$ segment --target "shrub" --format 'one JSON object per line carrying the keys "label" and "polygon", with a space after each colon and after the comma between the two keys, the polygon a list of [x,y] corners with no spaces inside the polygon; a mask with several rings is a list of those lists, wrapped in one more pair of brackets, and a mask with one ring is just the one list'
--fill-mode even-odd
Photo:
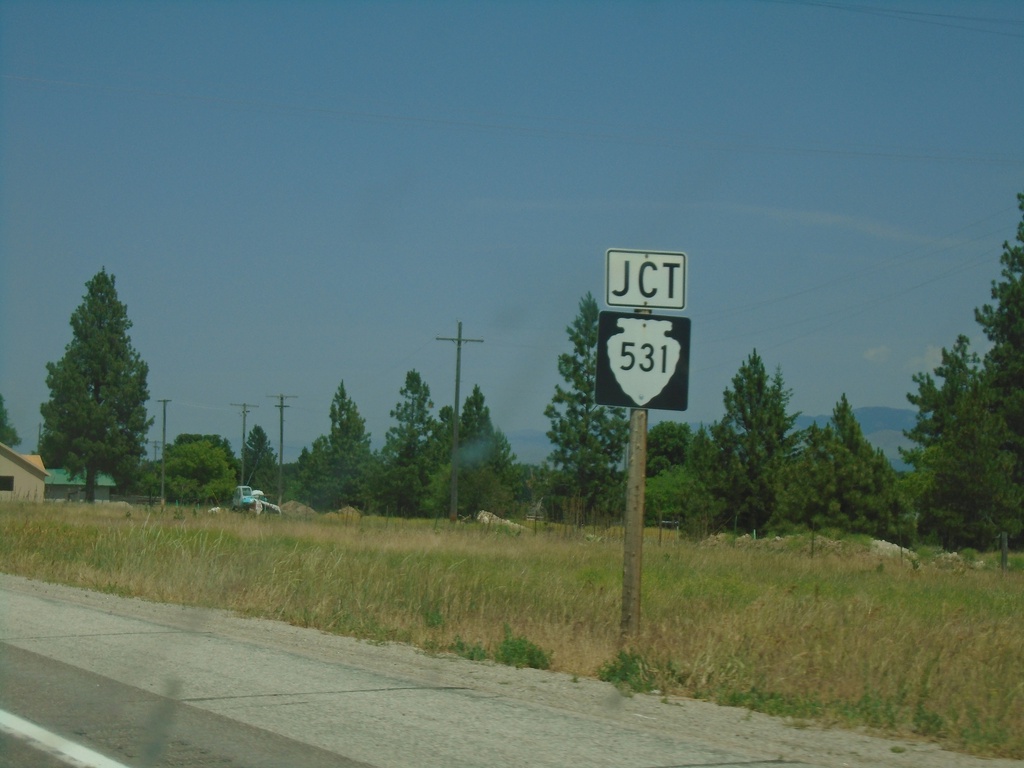
{"label": "shrub", "polygon": [[642,693],[654,691],[656,676],[652,667],[648,665],[640,654],[623,651],[619,651],[615,659],[609,661],[600,667],[598,674],[600,680],[611,683],[621,690]]}
{"label": "shrub", "polygon": [[505,635],[495,654],[495,660],[500,663],[521,668],[526,667],[538,669],[548,669],[550,665],[550,659],[548,653],[524,637],[512,635],[510,627],[505,624]]}
{"label": "shrub", "polygon": [[482,661],[488,658],[486,650],[478,642],[470,645],[461,638],[457,635],[451,647],[451,651],[464,658],[475,661]]}

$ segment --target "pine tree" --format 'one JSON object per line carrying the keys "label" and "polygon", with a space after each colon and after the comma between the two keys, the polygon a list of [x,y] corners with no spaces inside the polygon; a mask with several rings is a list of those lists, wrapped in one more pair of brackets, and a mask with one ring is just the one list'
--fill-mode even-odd
{"label": "pine tree", "polygon": [[258,489],[271,489],[276,488],[279,470],[277,457],[268,435],[260,425],[254,425],[250,431],[244,446],[246,475],[243,484]]}
{"label": "pine tree", "polygon": [[718,451],[718,459],[712,484],[716,495],[722,502],[734,530],[756,531],[764,528],[776,512],[780,488],[778,480],[784,467],[793,457],[803,435],[793,428],[799,413],[787,413],[792,391],[785,387],[780,369],[770,378],[762,360],[755,349],[732,380],[732,388],[725,390],[723,397],[725,409],[723,419],[712,426],[711,433]]}
{"label": "pine tree", "polygon": [[[981,374],[979,357],[970,350],[970,340],[962,334],[957,337],[951,350],[941,349],[941,361],[933,373],[925,372],[914,374],[912,379],[918,388],[918,393],[908,393],[907,400],[918,409],[915,426],[905,434],[918,445],[917,449],[901,450],[907,462],[916,465],[922,450],[944,439],[954,424],[958,404],[975,386]],[[936,383],[936,378],[941,379],[941,385]]]}
{"label": "pine tree", "polygon": [[310,449],[303,447],[296,463],[296,480],[297,488],[290,494],[301,499],[316,510],[323,511],[335,509],[336,490],[333,481],[330,444],[327,436],[321,435],[314,439]]}
{"label": "pine tree", "polygon": [[419,515],[426,513],[427,492],[431,477],[438,465],[437,458],[430,449],[432,438],[437,432],[437,420],[432,414],[433,405],[429,388],[416,370],[407,372],[405,383],[400,392],[401,400],[390,413],[396,423],[387,431],[381,457],[382,465],[378,481],[378,494],[381,502],[401,513]]}
{"label": "pine tree", "polygon": [[999,407],[1001,396],[989,383],[988,369],[983,367],[976,353],[970,352],[968,339],[961,334],[950,351],[943,348],[941,363],[933,372],[914,375],[919,393],[906,396],[918,408],[917,423],[907,434],[918,446],[903,453],[905,457],[921,474],[918,533],[952,551],[963,545],[984,549],[993,546],[996,533],[1006,531],[1012,535],[1021,531],[1021,485],[1014,480],[1017,462],[1011,433]]}
{"label": "pine tree", "polygon": [[337,485],[337,504],[339,508],[344,505],[363,505],[366,500],[366,487],[372,456],[370,445],[370,435],[366,430],[365,422],[353,400],[349,397],[342,380],[339,385],[331,404],[330,413],[331,428],[328,437],[333,463],[333,470]]}
{"label": "pine tree", "polygon": [[301,495],[315,508],[323,510],[336,510],[347,505],[361,506],[367,502],[367,488],[373,460],[369,433],[354,401],[349,397],[342,380],[332,400],[329,413],[330,432],[315,439],[310,450],[303,449],[298,461],[297,469]]}
{"label": "pine tree", "polygon": [[830,528],[845,532],[866,534],[885,539],[896,533],[901,511],[895,472],[881,450],[874,447],[866,440],[845,394],[834,408],[831,421],[824,428],[813,425],[807,430],[800,455],[789,465],[779,516],[773,520],[773,527],[780,527],[786,523],[802,525],[814,530]]}
{"label": "pine tree", "polygon": [[[1002,266],[1001,281],[992,281],[991,294],[994,304],[986,304],[975,310],[975,318],[992,344],[984,359],[985,369],[994,400],[994,406],[1002,415],[1010,434],[1012,450],[1016,456],[1014,481],[1024,488],[1024,215],[1017,227],[1016,246],[1004,241],[1000,262]],[[1024,193],[1017,195],[1020,210],[1024,213]]]}
{"label": "pine tree", "polygon": [[103,269],[88,282],[84,301],[71,316],[72,339],[60,361],[46,365],[50,400],[40,406],[44,422],[40,450],[48,466],[65,468],[72,476],[84,473],[86,498],[94,501],[98,472],[110,473],[119,487],[127,487],[145,456],[146,434],[153,421],[146,413],[148,367],[132,346],[128,333],[132,325],[125,305],[119,301],[115,287],[115,278]]}
{"label": "pine tree", "polygon": [[611,509],[622,500],[612,494],[622,480],[621,462],[628,437],[628,420],[622,408],[611,408],[598,405],[595,400],[599,311],[595,298],[588,292],[579,303],[579,313],[567,330],[573,351],[558,356],[558,371],[567,386],[556,385],[555,394],[544,413],[552,425],[547,434],[554,447],[549,458],[557,473],[558,489],[563,497],[580,499],[586,510]]}
{"label": "pine tree", "polygon": [[[513,501],[519,480],[515,456],[505,435],[494,426],[482,390],[476,384],[460,410],[459,449],[458,514],[470,516],[483,509],[503,515]],[[434,443],[434,454],[439,462],[431,483],[431,503],[437,513],[450,509],[451,491],[451,445],[453,408],[445,406],[440,409]]]}
{"label": "pine tree", "polygon": [[13,448],[19,444],[21,440],[14,426],[10,423],[9,418],[2,395],[0,395],[0,443]]}
{"label": "pine tree", "polygon": [[495,427],[492,421],[489,408],[485,403],[485,398],[479,386],[474,384],[472,392],[466,399],[460,414],[460,466],[472,469],[483,466],[490,467],[495,473],[500,475],[512,469],[515,462],[515,456],[507,439],[501,430]]}

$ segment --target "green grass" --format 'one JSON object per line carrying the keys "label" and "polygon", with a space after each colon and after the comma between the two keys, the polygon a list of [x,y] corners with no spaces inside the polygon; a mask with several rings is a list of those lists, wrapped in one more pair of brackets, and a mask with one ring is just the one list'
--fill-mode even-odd
{"label": "green grass", "polygon": [[653,533],[645,543],[640,634],[624,649],[620,640],[622,544],[616,529],[582,535],[548,523],[512,538],[480,526],[376,518],[296,520],[133,510],[104,506],[0,504],[0,571],[164,602],[217,607],[375,641],[403,641],[428,650],[447,650],[465,657],[600,677],[627,690],[696,697],[788,717],[926,738],[951,749],[982,755],[1024,758],[1024,645],[1024,578],[1015,555],[1008,574],[994,568],[943,570],[924,561],[919,568],[870,555],[867,541],[826,542],[819,536],[812,559],[808,541],[719,542],[711,547]]}

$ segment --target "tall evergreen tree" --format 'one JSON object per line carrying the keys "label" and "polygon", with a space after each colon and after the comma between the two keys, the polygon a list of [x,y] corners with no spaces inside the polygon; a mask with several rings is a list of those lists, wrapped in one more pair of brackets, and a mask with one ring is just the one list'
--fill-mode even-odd
{"label": "tall evergreen tree", "polygon": [[337,496],[336,485],[333,481],[333,467],[329,440],[325,435],[319,435],[314,439],[310,448],[303,447],[296,463],[296,487],[290,495],[300,499],[317,510],[326,511],[338,508],[335,503]]}
{"label": "tall evergreen tree", "polygon": [[581,499],[586,510],[610,509],[622,501],[611,494],[622,481],[621,463],[628,436],[628,420],[623,409],[598,405],[595,400],[599,311],[596,301],[589,292],[579,301],[579,313],[566,330],[573,349],[558,356],[558,371],[567,386],[556,385],[554,397],[544,412],[552,425],[547,435],[554,447],[549,459],[556,470],[560,492],[564,497]]}
{"label": "tall evergreen tree", "polygon": [[[957,337],[951,350],[941,349],[941,362],[933,371],[914,374],[912,380],[918,387],[917,393],[908,393],[907,399],[917,410],[915,426],[905,434],[919,447],[901,451],[908,463],[917,466],[922,450],[944,439],[954,424],[958,404],[975,386],[981,374],[980,361],[976,353],[970,351],[970,340],[962,334]],[[936,378],[941,379],[941,384],[936,383]]]}
{"label": "tall evergreen tree", "polygon": [[801,524],[815,530],[827,527],[846,532],[861,533],[887,538],[897,531],[900,513],[896,474],[882,451],[873,447],[866,439],[845,394],[834,408],[831,422],[822,428],[812,425],[807,431],[803,448],[798,456],[789,466],[783,496],[784,502],[772,525]]}
{"label": "tall evergreen tree", "polygon": [[328,437],[335,464],[335,474],[338,484],[338,506],[364,504],[366,500],[366,490],[372,457],[370,442],[371,437],[354,401],[349,397],[342,380],[339,385],[330,408],[331,429]]}
{"label": "tall evergreen tree", "polygon": [[[1016,244],[1003,243],[1001,280],[992,282],[991,295],[993,302],[975,310],[975,318],[992,344],[983,361],[969,350],[969,341],[961,334],[951,350],[942,349],[942,362],[933,372],[915,375],[918,392],[908,394],[908,400],[918,408],[917,423],[907,434],[917,445],[903,454],[922,476],[917,484],[921,531],[949,548],[966,545],[982,548],[991,547],[995,533],[1005,531],[1013,535],[1024,529],[1024,408],[1024,278],[1024,216],[1017,226]],[[1018,206],[1024,214],[1024,194],[1019,194]]]}
{"label": "tall evergreen tree", "polygon": [[918,524],[919,535],[937,541],[949,552],[967,546],[982,550],[996,548],[998,534],[1004,531],[1015,537],[1022,529],[1021,509],[1024,499],[1020,485],[1013,481],[1017,462],[1013,451],[1007,449],[1011,436],[1001,415],[994,407],[993,393],[979,377],[956,405],[943,438],[922,451],[918,465],[924,476]]}
{"label": "tall evergreen tree", "polygon": [[494,426],[489,409],[479,385],[474,385],[472,392],[466,399],[460,414],[460,465],[470,469],[486,466],[500,474],[511,470],[515,462],[515,456],[507,439],[502,431]]}
{"label": "tall evergreen tree", "polygon": [[732,387],[724,391],[725,416],[710,429],[718,451],[718,461],[712,482],[715,493],[723,503],[729,521],[736,530],[763,530],[778,508],[781,473],[786,464],[794,457],[803,435],[793,427],[799,414],[787,412],[792,391],[785,387],[780,368],[770,378],[761,359],[755,349],[733,378]]}
{"label": "tall evergreen tree", "polygon": [[19,444],[21,440],[14,426],[10,423],[9,418],[2,395],[0,395],[0,443],[13,448]]}
{"label": "tall evergreen tree", "polygon": [[[493,423],[481,389],[476,384],[460,409],[459,449],[458,510],[459,515],[472,515],[483,509],[502,514],[513,501],[520,478],[515,464],[516,458],[506,437]],[[451,421],[454,410],[450,407],[442,407],[439,413],[434,454],[437,458],[438,466],[431,484],[431,500],[436,513],[450,508],[451,492]]]}
{"label": "tall evergreen tree", "polygon": [[246,474],[243,484],[255,488],[267,491],[276,488],[277,484],[279,471],[277,457],[269,437],[263,428],[257,424],[250,430],[243,448],[245,452],[244,463]]}
{"label": "tall evergreen tree", "polygon": [[310,450],[303,449],[298,461],[297,469],[301,493],[314,508],[324,510],[335,510],[347,505],[363,506],[367,500],[367,487],[373,459],[369,433],[354,401],[349,397],[342,380],[332,400],[329,413],[330,429],[327,435],[321,435],[315,439]]}
{"label": "tall evergreen tree", "polygon": [[133,347],[128,332],[132,325],[125,305],[118,299],[114,277],[103,269],[87,282],[84,300],[71,316],[72,339],[65,349],[65,355],[56,363],[47,363],[47,382],[51,399],[42,405],[43,427],[40,450],[47,465],[65,468],[73,475],[84,474],[86,499],[94,501],[97,476],[101,472],[110,473],[119,487],[127,487],[145,456],[146,434],[153,421],[146,413],[148,367]]}
{"label": "tall evergreen tree", "polygon": [[968,546],[984,549],[993,546],[995,534],[1003,530],[1015,535],[1022,530],[1021,508],[1022,496],[1020,483],[1014,482],[1018,463],[1013,447],[1012,435],[998,406],[1001,400],[997,390],[989,385],[988,376],[977,355],[969,350],[969,339],[961,334],[951,350],[942,349],[942,361],[933,372],[914,375],[919,392],[906,395],[909,401],[918,408],[917,423],[907,434],[917,445],[903,454],[920,474],[918,533],[950,550]]}
{"label": "tall evergreen tree", "polygon": [[438,466],[436,451],[430,451],[431,441],[437,430],[437,419],[432,415],[433,404],[428,386],[416,370],[407,372],[405,383],[400,392],[401,399],[390,413],[396,423],[387,431],[381,456],[382,465],[378,480],[378,496],[381,502],[401,513],[419,515],[426,513],[426,498],[431,476]]}
{"label": "tall evergreen tree", "polygon": [[[1010,445],[1016,457],[1014,482],[1024,488],[1024,214],[1017,227],[1016,245],[1004,242],[1000,262],[1002,266],[1001,281],[992,281],[991,294],[994,304],[986,304],[975,310],[975,317],[992,345],[985,356],[984,363],[989,384],[993,390],[994,406],[1002,415],[1010,434]],[[1017,195],[1019,209],[1024,213],[1024,193]]]}

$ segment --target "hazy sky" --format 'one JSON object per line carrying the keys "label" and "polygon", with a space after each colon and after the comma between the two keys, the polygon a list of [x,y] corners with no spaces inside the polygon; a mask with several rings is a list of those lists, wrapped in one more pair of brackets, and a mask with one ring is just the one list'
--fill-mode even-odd
{"label": "hazy sky", "polygon": [[286,394],[285,461],[329,428],[329,403],[342,380],[380,446],[408,370],[420,371],[439,406],[453,401],[455,345],[434,337],[464,335],[485,340],[462,351],[462,394],[479,383],[493,416],[523,459],[542,459],[530,438],[549,429],[543,411],[560,380],[555,365],[581,297],[590,291],[604,308],[606,249],[684,250],[689,256],[687,315],[693,320],[689,411],[651,416],[711,423],[722,415],[722,393],[753,348],[793,388],[792,409],[827,414],[844,392],[853,406],[906,406],[913,373],[935,367],[940,349],[965,332],[983,349],[972,309],[988,300],[1003,240],[1013,239],[1019,217],[1015,195],[1024,190],[1024,5],[1016,2],[446,2],[4,2],[0,8],[0,390],[25,452],[35,449],[48,362],[61,358],[88,279],[106,267],[133,322],[131,341],[148,364],[154,439],[160,436],[159,398],[168,398],[168,441],[181,432],[216,433],[240,441],[242,402],[259,405],[247,418],[278,441],[277,394]]}

